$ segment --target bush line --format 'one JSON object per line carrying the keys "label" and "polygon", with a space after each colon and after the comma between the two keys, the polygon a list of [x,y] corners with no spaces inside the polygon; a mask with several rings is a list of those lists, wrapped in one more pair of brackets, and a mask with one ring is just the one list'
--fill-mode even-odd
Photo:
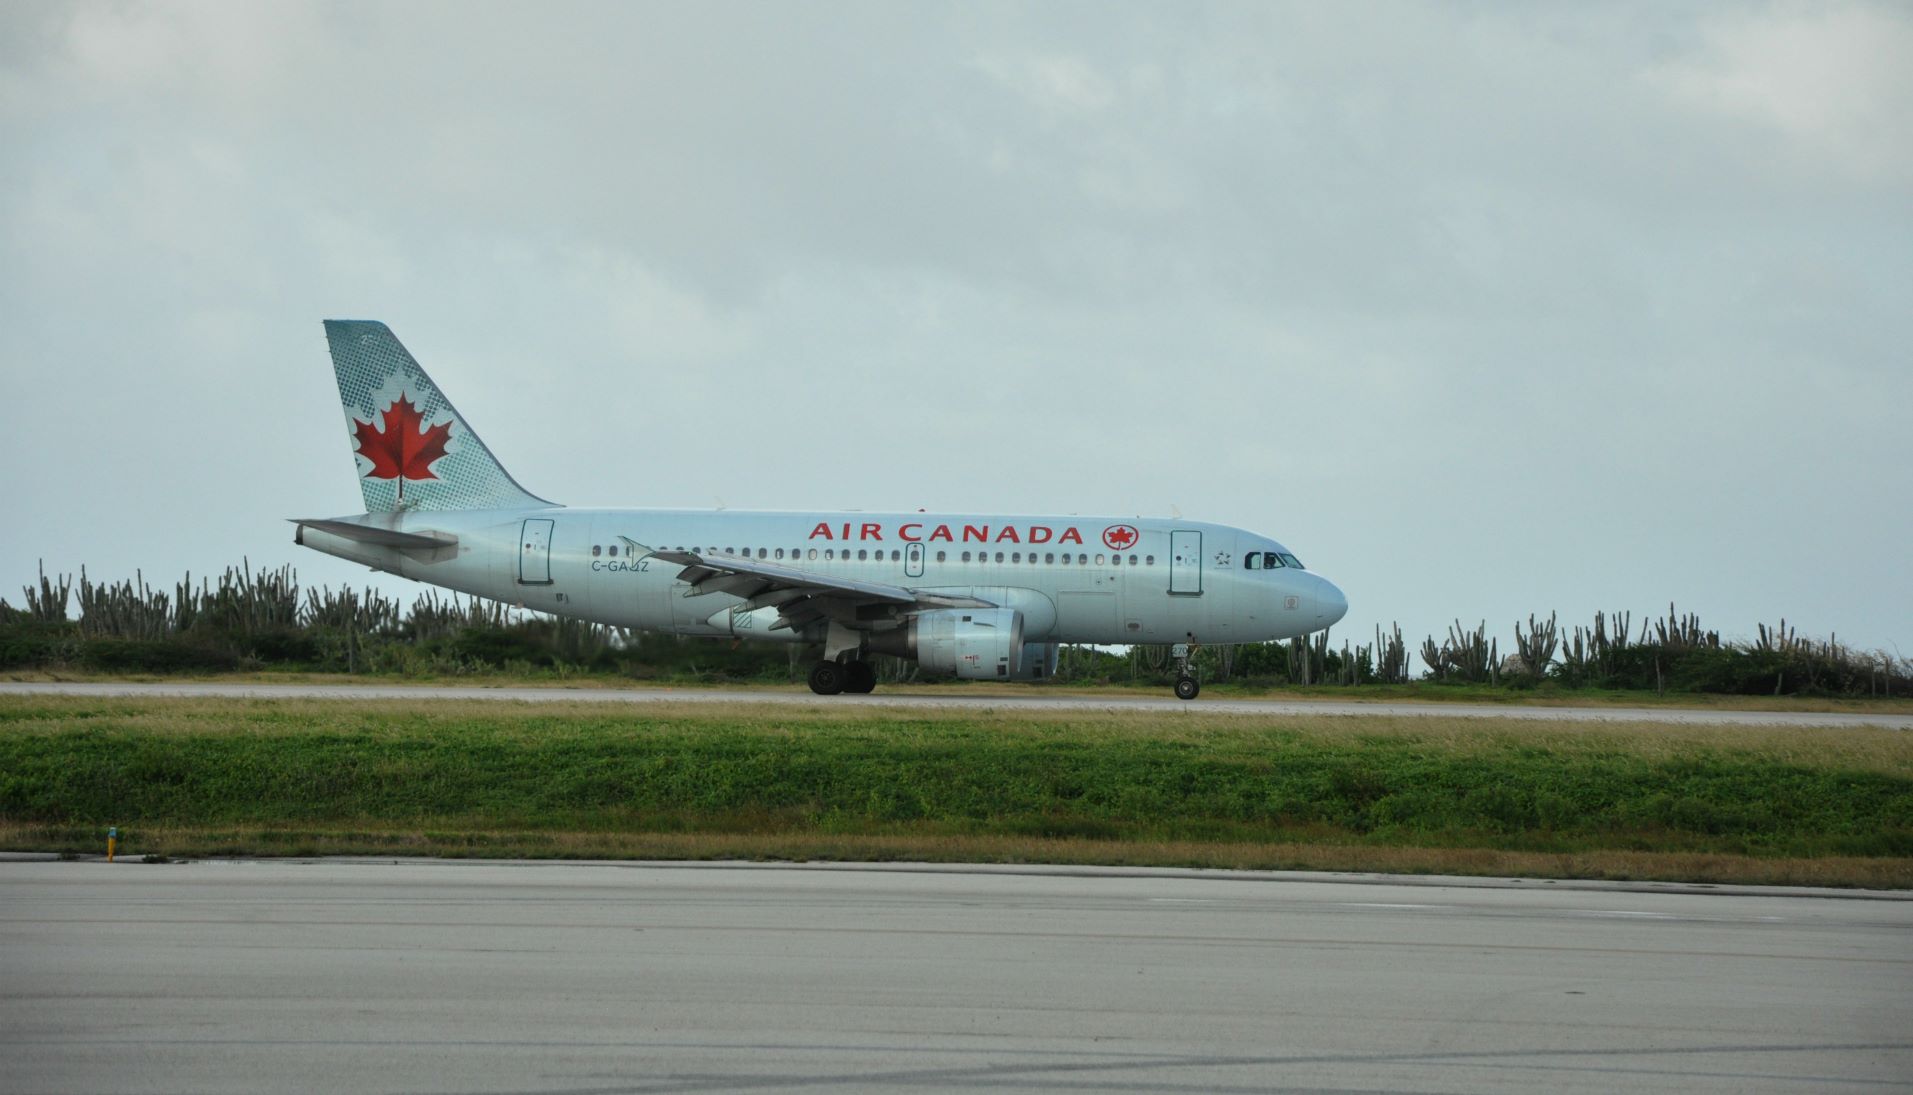
{"label": "bush line", "polygon": [[[24,587],[25,608],[15,609],[0,598],[0,668],[80,668],[112,673],[201,673],[270,668],[300,671],[456,676],[500,671],[525,675],[591,674],[684,681],[799,681],[808,667],[806,650],[795,644],[734,644],[721,640],[645,636],[620,628],[523,612],[498,603],[425,591],[408,606],[373,589],[302,588],[291,566],[254,572],[248,562],[195,585],[190,574],[167,591],[143,580],[93,583],[82,567],[77,587],[64,575]],[[1670,604],[1666,619],[1643,619],[1637,632],[1628,613],[1597,613],[1591,625],[1562,632],[1554,616],[1517,625],[1508,657],[1483,623],[1470,632],[1456,620],[1440,643],[1431,636],[1421,644],[1422,681],[1444,685],[1756,695],[1913,696],[1913,660],[1803,638],[1785,624],[1758,627],[1754,642],[1728,642]],[[1285,642],[1207,646],[1197,653],[1196,670],[1206,681],[1249,685],[1398,685],[1412,680],[1409,649],[1398,625],[1367,643],[1331,647],[1327,632]],[[1141,645],[1120,654],[1085,646],[1065,646],[1056,678],[1063,683],[1162,683],[1174,671],[1167,647]],[[890,683],[915,678],[915,665],[879,656],[879,679]]]}

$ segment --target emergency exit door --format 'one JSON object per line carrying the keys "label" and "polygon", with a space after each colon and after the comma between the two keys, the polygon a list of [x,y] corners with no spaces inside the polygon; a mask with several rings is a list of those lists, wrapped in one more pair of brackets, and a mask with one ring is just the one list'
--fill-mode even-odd
{"label": "emergency exit door", "polygon": [[921,542],[912,542],[905,547],[905,555],[906,577],[923,577],[925,548]]}
{"label": "emergency exit door", "polygon": [[551,536],[554,524],[554,519],[527,519],[522,524],[519,575],[519,583],[524,584],[551,584],[550,559]]}
{"label": "emergency exit door", "polygon": [[1170,572],[1170,594],[1200,595],[1202,591],[1201,567],[1202,535],[1200,531],[1188,530],[1171,530]]}

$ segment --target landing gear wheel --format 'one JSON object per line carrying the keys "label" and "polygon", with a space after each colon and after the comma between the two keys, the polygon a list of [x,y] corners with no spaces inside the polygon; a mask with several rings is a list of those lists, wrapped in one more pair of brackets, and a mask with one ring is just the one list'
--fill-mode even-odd
{"label": "landing gear wheel", "polygon": [[814,665],[810,672],[808,680],[809,686],[814,693],[821,695],[835,695],[845,690],[845,678],[844,667],[833,661],[820,661]]}
{"label": "landing gear wheel", "polygon": [[864,694],[872,692],[877,682],[876,670],[870,663],[858,660],[845,663],[842,667],[844,679],[843,691],[847,693]]}
{"label": "landing gear wheel", "polygon": [[1199,693],[1200,686],[1197,680],[1191,676],[1181,676],[1175,681],[1174,692],[1178,698],[1186,701],[1195,699]]}

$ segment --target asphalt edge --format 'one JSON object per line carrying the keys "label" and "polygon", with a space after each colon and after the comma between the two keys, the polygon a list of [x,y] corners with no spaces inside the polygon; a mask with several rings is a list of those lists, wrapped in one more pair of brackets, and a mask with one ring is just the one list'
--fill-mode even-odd
{"label": "asphalt edge", "polygon": [[[367,856],[170,858],[151,864],[139,855],[116,859],[112,865],[168,866],[193,864],[244,867],[256,865],[369,866],[452,868],[467,866],[511,867],[524,869],[585,868],[636,870],[765,871],[980,876],[1198,880],[1249,883],[1322,883],[1486,890],[1600,892],[1913,902],[1913,891],[1653,881],[1337,872],[1229,870],[1222,869],[1026,864],[954,864],[898,862],[804,862],[725,860],[569,860]],[[0,851],[0,864],[35,862],[107,863],[106,856]]]}

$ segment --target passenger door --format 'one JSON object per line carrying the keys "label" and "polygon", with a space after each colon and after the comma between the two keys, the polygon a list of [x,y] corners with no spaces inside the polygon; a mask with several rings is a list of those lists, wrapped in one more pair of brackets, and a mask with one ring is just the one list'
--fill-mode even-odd
{"label": "passenger door", "polygon": [[1171,535],[1170,568],[1170,581],[1169,592],[1173,595],[1200,595],[1202,591],[1201,562],[1202,548],[1202,535],[1200,531],[1190,530],[1172,530]]}
{"label": "passenger door", "polygon": [[518,581],[522,584],[551,584],[550,559],[551,540],[554,523],[553,519],[528,519],[523,522],[520,541],[521,545]]}

